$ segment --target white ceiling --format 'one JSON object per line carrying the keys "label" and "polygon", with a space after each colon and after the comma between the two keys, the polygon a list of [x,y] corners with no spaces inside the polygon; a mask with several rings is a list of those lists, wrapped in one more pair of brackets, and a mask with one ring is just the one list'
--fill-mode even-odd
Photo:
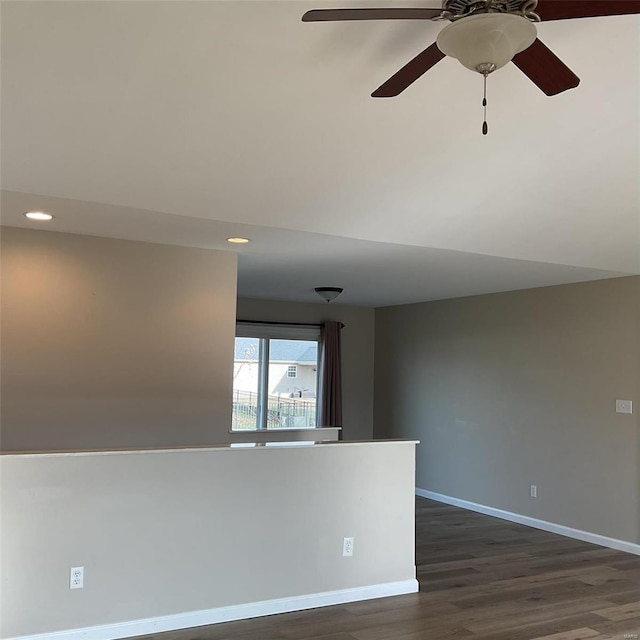
{"label": "white ceiling", "polygon": [[373,100],[369,93],[435,39],[441,24],[428,22],[310,24],[299,21],[306,9],[334,6],[391,6],[398,2],[198,1],[2,2],[2,223],[26,227],[23,211],[41,206],[55,212],[54,230],[226,249],[224,238],[231,233],[247,233],[254,242],[239,250],[239,295],[312,301],[314,285],[345,286],[340,303],[376,306],[640,273],[640,17],[628,16],[542,23],[538,35],[583,79],[579,88],[549,99],[511,64],[489,78],[489,137],[481,136],[481,78],[447,58],[397,98]]}

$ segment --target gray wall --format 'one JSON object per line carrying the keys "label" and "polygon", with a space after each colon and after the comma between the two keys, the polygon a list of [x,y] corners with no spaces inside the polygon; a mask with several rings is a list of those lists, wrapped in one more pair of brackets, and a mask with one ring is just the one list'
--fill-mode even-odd
{"label": "gray wall", "polygon": [[3,450],[36,450],[203,444],[226,441],[230,424],[233,350],[235,327],[236,257],[234,253],[4,227],[2,231],[2,421],[1,442]]}
{"label": "gray wall", "polygon": [[[374,442],[279,448],[196,450],[86,454],[3,455],[1,461],[2,572],[0,638],[131,621],[275,599],[406,581],[407,590],[415,590],[414,519],[415,444],[406,442],[380,443]],[[69,591],[69,568],[84,566],[84,589]],[[341,556],[344,536],[354,536],[354,557]],[[191,617],[173,622],[196,624]],[[158,628],[148,624],[146,634]],[[111,638],[123,629],[111,629]]]}
{"label": "gray wall", "polygon": [[[422,440],[417,452],[417,487],[631,542],[640,542],[638,413],[640,409],[640,276],[379,309],[376,315],[375,437],[410,437]],[[615,414],[615,398],[634,400],[635,415]],[[538,499],[529,498],[529,485],[538,485]]]}
{"label": "gray wall", "polygon": [[274,301],[270,300],[239,298],[237,305],[238,319],[285,322],[321,322],[325,320],[341,321],[346,325],[342,331],[343,417],[343,438],[351,440],[371,439],[373,431],[373,381],[374,359],[374,309],[323,303],[316,304]]}

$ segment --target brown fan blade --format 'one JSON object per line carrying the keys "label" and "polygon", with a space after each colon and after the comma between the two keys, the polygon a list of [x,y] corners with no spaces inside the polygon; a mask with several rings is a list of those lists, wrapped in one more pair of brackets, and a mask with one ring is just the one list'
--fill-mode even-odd
{"label": "brown fan blade", "polygon": [[532,45],[524,51],[516,55],[513,59],[513,63],[535,83],[546,95],[550,96],[558,94],[569,89],[577,87],[580,82],[579,78],[549,49],[537,38]]}
{"label": "brown fan blade", "polygon": [[434,42],[433,44],[419,54],[372,93],[372,97],[394,97],[398,95],[446,56],[440,50]]}
{"label": "brown fan blade", "polygon": [[417,8],[346,8],[344,9],[323,9],[311,10],[305,13],[302,17],[302,21],[307,22],[330,21],[369,20],[430,20],[441,15],[443,9]]}
{"label": "brown fan blade", "polygon": [[634,14],[640,14],[640,0],[540,0],[535,11],[543,21],[588,17],[593,17]]}

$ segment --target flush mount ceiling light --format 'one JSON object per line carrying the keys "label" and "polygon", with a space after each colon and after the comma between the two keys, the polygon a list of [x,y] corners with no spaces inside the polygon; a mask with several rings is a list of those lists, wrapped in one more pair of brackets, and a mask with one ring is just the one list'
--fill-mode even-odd
{"label": "flush mount ceiling light", "polygon": [[315,287],[315,292],[328,303],[332,302],[336,298],[343,292],[343,288],[335,287]]}
{"label": "flush mount ceiling light", "polygon": [[48,221],[53,219],[55,217],[51,214],[46,212],[40,211],[30,211],[23,214],[26,217],[31,220],[42,221]]}
{"label": "flush mount ceiling light", "polygon": [[245,244],[250,242],[250,239],[243,237],[230,237],[226,239],[226,241],[233,244]]}

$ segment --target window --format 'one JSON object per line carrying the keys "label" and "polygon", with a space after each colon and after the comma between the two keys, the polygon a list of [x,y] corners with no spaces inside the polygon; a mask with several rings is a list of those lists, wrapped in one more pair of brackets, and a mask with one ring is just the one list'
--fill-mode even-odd
{"label": "window", "polygon": [[235,342],[233,385],[233,405],[232,430],[244,430],[315,427],[317,423],[318,369],[320,327],[311,326],[273,325],[254,323],[238,323]]}

